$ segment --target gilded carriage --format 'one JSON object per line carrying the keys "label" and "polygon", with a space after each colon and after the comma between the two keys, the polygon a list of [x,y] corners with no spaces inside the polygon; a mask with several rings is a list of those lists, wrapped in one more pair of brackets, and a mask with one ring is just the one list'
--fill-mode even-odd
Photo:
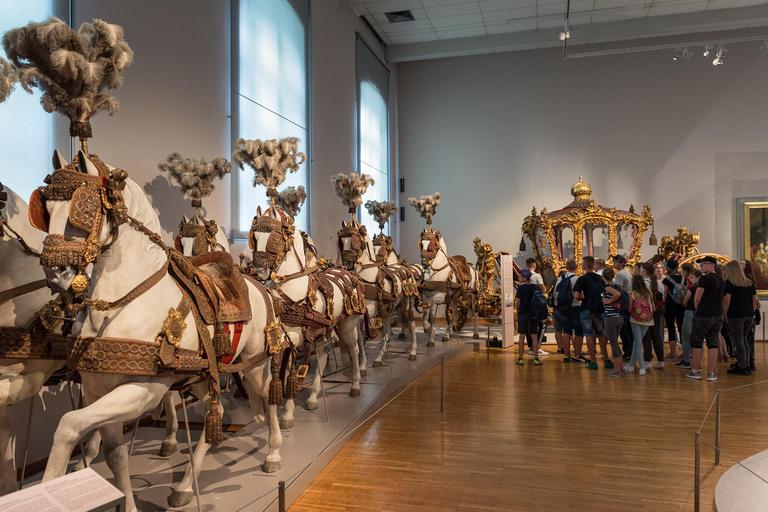
{"label": "gilded carriage", "polygon": [[[598,205],[591,197],[592,189],[580,176],[578,182],[572,186],[571,190],[574,200],[562,209],[550,212],[544,207],[539,214],[533,207],[531,214],[525,218],[522,227],[523,235],[520,250],[525,251],[525,236],[532,244],[538,268],[548,288],[553,285],[559,272],[565,266],[565,261],[572,258],[576,261],[580,271],[582,257],[587,255],[603,259],[610,264],[613,255],[624,254],[627,259],[627,264],[630,268],[641,261],[641,248],[645,231],[653,224],[653,217],[649,205],[645,204],[642,213],[638,214],[632,204],[628,211]],[[655,245],[655,234],[651,233],[650,244]]]}

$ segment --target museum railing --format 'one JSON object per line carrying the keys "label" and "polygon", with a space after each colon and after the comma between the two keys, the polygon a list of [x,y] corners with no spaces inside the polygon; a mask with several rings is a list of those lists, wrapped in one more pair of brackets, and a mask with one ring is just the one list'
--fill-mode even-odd
{"label": "museum railing", "polygon": [[[756,477],[768,486],[768,479],[758,474],[752,469],[741,462],[746,459],[738,460],[735,456],[723,449],[722,444],[722,407],[724,402],[723,396],[731,398],[724,400],[733,406],[750,399],[753,406],[758,404],[752,395],[747,396],[744,390],[760,386],[767,388],[768,380],[764,380],[734,387],[717,389],[714,397],[701,424],[694,434],[695,438],[694,467],[694,512],[700,512],[702,475],[701,470],[702,443],[711,446],[714,450],[714,457],[713,466],[721,466],[721,455],[732,462],[733,466],[739,466]],[[742,407],[738,409],[738,413],[741,417],[749,413],[749,408]],[[705,429],[713,431],[708,433],[709,437],[705,436]]]}

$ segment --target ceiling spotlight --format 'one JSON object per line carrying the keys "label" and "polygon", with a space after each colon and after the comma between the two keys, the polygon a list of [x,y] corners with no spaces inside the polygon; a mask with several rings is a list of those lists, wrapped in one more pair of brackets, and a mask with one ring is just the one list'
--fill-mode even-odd
{"label": "ceiling spotlight", "polygon": [[682,51],[682,58],[685,59],[691,58],[693,56],[693,52],[687,47],[684,47]]}
{"label": "ceiling spotlight", "polygon": [[723,64],[723,60],[727,52],[727,51],[724,46],[725,45],[719,45],[717,49],[717,52],[716,57],[713,61],[713,65],[718,66],[722,65]]}
{"label": "ceiling spotlight", "polygon": [[562,41],[566,40],[570,38],[570,29],[573,28],[569,25],[569,21],[567,17],[565,17],[564,20],[564,30],[560,33],[559,38]]}
{"label": "ceiling spotlight", "polygon": [[676,61],[680,59],[682,50],[681,48],[677,48],[674,50],[673,59],[675,61]]}
{"label": "ceiling spotlight", "polygon": [[704,57],[709,57],[711,48],[713,47],[709,46],[705,46],[705,48],[703,54]]}
{"label": "ceiling spotlight", "polygon": [[766,39],[762,44],[759,49],[763,51],[768,51],[768,39]]}

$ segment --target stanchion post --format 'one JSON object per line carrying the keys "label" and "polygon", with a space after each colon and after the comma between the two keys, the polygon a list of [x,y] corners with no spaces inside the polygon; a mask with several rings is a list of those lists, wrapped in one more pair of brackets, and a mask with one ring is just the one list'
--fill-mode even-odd
{"label": "stanchion post", "polygon": [[136,420],[134,425],[131,439],[129,447],[129,457],[132,453],[136,437],[137,431],[139,427],[139,424],[141,417],[140,415]]}
{"label": "stanchion post", "polygon": [[700,432],[695,432],[695,451],[694,492],[694,512],[700,512],[700,468],[701,446],[701,441]]}
{"label": "stanchion post", "polygon": [[486,342],[487,354],[487,365],[491,364],[490,363],[490,326],[488,326],[487,331],[487,338]]}
{"label": "stanchion post", "polygon": [[715,435],[715,460],[714,465],[720,465],[720,451],[721,429],[721,390],[718,389],[716,393],[716,412]]}
{"label": "stanchion post", "polygon": [[323,379],[321,374],[320,382],[322,395],[323,397],[324,406],[326,414],[326,419],[329,424],[331,421],[329,413],[324,385]]}
{"label": "stanchion post", "polygon": [[286,512],[285,489],[285,481],[280,481],[278,485],[278,494],[279,512]]}
{"label": "stanchion post", "polygon": [[443,413],[444,411],[444,357],[441,357],[440,368],[440,412]]}
{"label": "stanchion post", "polygon": [[190,466],[193,477],[193,488],[196,500],[197,508],[198,512],[202,512],[199,489],[197,474],[194,459],[194,453],[191,439],[190,430],[185,400],[181,390],[179,391],[179,395],[182,405],[187,441],[188,445]]}
{"label": "stanchion post", "polygon": [[19,490],[23,489],[28,454],[29,446],[29,442],[30,434],[32,430],[32,421],[34,404],[37,394],[33,394],[30,398],[30,404],[28,418],[26,435],[25,436],[23,456],[23,461],[21,469],[20,481],[19,486]]}
{"label": "stanchion post", "polygon": [[[72,388],[72,381],[68,379],[68,389],[72,410],[74,411],[80,409],[76,405]],[[89,464],[87,460],[83,442],[81,437],[78,442],[81,452],[81,457],[85,468],[89,468]]]}

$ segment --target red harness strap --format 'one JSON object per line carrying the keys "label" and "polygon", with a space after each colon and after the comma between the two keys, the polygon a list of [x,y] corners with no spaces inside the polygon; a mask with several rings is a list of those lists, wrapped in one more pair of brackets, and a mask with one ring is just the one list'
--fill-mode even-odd
{"label": "red harness strap", "polygon": [[[233,324],[234,326],[234,333],[232,336],[232,355],[222,357],[222,363],[226,364],[230,364],[234,358],[234,354],[236,354],[243,328],[243,322],[237,322]],[[225,329],[228,334],[230,334],[230,324],[225,322]]]}

